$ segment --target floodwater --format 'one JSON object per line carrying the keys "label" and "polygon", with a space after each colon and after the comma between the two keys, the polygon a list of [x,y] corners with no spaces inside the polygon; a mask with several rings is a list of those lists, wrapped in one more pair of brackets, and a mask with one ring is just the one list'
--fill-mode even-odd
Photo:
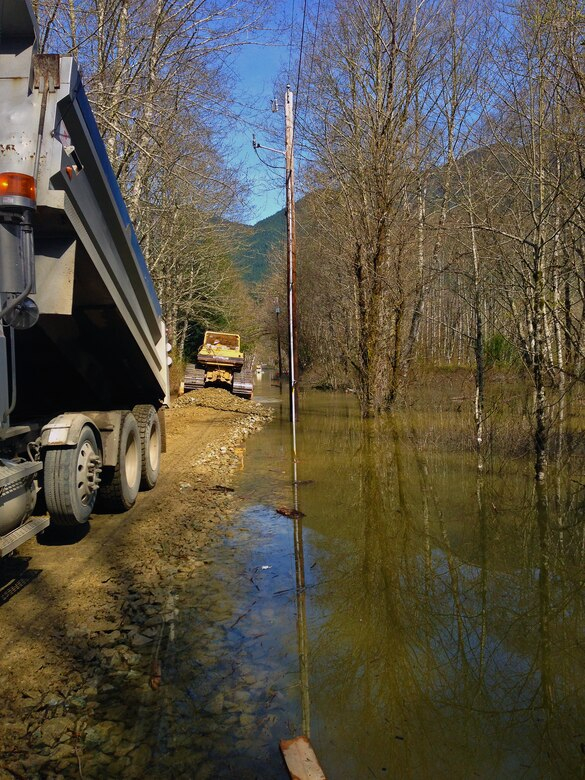
{"label": "floodwater", "polygon": [[[285,408],[265,430],[249,439],[235,491],[244,505],[230,535],[210,548],[206,582],[178,595],[178,616],[166,652],[166,701],[159,721],[152,775],[198,778],[286,778],[278,748],[278,740],[307,732],[329,780],[380,778],[502,778],[579,777],[585,775],[585,587],[584,460],[580,447],[564,454],[565,467],[553,470],[543,490],[536,490],[530,458],[495,452],[479,477],[467,427],[472,422],[457,403],[400,410],[383,422],[362,422],[353,396],[313,393],[302,397],[298,430],[297,485],[292,484],[290,429]],[[305,516],[294,519],[275,511],[296,508]],[[259,392],[279,401],[266,379]],[[521,434],[510,423],[511,452]]]}

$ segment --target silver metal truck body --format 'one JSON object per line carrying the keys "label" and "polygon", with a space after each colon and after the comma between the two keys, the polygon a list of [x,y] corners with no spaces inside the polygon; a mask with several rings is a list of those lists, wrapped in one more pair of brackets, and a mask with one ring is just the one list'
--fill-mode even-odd
{"label": "silver metal truck body", "polygon": [[[0,554],[13,550],[11,532],[22,541],[27,535],[22,526],[28,522],[35,533],[40,522],[29,519],[39,487],[44,487],[51,516],[67,523],[86,521],[102,482],[110,483],[104,494],[112,496],[119,477],[116,446],[125,447],[124,460],[136,439],[137,427],[143,449],[150,436],[160,436],[154,414],[168,401],[167,345],[159,302],[73,58],[36,54],[37,25],[29,0],[0,0],[0,319],[0,489]],[[58,474],[48,474],[49,466],[54,470],[80,469],[84,475],[77,488],[60,483]],[[136,456],[144,457],[139,445]]]}

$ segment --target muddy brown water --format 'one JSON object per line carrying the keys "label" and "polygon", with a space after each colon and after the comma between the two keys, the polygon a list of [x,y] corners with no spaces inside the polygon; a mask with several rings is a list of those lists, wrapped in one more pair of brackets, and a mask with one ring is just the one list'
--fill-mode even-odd
{"label": "muddy brown water", "polygon": [[[376,423],[361,421],[353,396],[309,393],[302,397],[298,435],[298,484],[291,485],[290,433],[286,410],[247,443],[235,491],[244,505],[227,536],[207,551],[206,584],[181,588],[175,599],[176,616],[163,651],[165,684],[149,739],[153,750],[152,775],[203,778],[285,778],[277,740],[308,732],[329,780],[368,778],[577,777],[585,773],[585,587],[584,460],[580,446],[564,453],[563,468],[554,468],[543,490],[535,489],[530,458],[494,453],[480,477],[466,430],[472,414],[462,417],[461,402],[399,410],[391,419]],[[257,395],[278,407],[277,392],[265,378]],[[296,521],[275,510],[295,507],[305,515]]]}

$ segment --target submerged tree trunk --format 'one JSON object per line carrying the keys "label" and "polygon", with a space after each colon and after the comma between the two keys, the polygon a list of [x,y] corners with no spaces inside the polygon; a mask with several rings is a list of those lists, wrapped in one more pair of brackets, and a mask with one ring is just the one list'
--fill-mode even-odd
{"label": "submerged tree trunk", "polygon": [[482,311],[483,300],[480,277],[480,263],[473,215],[469,212],[473,266],[473,312],[475,329],[473,342],[475,359],[475,395],[474,412],[478,469],[482,470],[484,463],[483,449],[484,429],[485,366],[484,353],[484,329]]}

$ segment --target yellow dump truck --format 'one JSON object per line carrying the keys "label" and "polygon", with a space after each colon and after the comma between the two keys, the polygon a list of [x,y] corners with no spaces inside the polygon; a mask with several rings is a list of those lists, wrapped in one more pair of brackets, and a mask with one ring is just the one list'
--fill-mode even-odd
{"label": "yellow dump truck", "polygon": [[185,392],[211,386],[222,387],[239,396],[251,399],[253,391],[253,381],[252,372],[243,370],[244,362],[244,356],[240,344],[240,338],[239,334],[206,331],[204,341],[197,354],[197,362],[193,364],[187,364],[184,383]]}

